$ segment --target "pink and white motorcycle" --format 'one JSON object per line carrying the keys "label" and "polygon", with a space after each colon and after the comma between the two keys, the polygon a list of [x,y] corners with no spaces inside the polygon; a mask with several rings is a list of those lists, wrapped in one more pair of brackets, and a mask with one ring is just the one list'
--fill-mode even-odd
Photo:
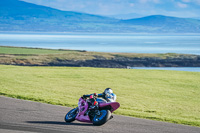
{"label": "pink and white motorcycle", "polygon": [[115,102],[116,98],[116,95],[113,93],[107,96],[107,100],[100,98],[102,94],[98,94],[98,96],[96,93],[89,95],[84,95],[81,97],[80,98],[78,103],[78,107],[71,110],[66,114],[65,118],[64,118],[66,122],[71,122],[75,120],[77,120],[81,122],[84,122],[93,123],[93,125],[101,125],[105,124],[108,120],[112,119],[113,117],[111,113],[120,107],[120,104],[117,102]]}

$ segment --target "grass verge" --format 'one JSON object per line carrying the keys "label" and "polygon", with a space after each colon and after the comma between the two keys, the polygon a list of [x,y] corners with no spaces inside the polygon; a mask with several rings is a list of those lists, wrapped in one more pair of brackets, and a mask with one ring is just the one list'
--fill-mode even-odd
{"label": "grass verge", "polygon": [[185,57],[183,56],[190,57],[195,57],[195,55],[179,54],[174,53],[156,54],[148,53],[150,54],[142,53],[115,53],[97,52],[92,52],[81,50],[76,50],[58,49],[52,49],[36,48],[22,47],[4,46],[0,46],[0,55],[12,55],[24,57],[24,58],[28,56],[49,56],[47,55],[54,56],[67,59],[80,59],[81,55],[82,56],[86,57],[81,59],[89,59],[97,57],[99,57],[107,59],[111,59],[117,57],[128,57],[132,58],[135,57],[139,58],[148,57],[162,58],[163,59],[170,58]]}
{"label": "grass verge", "polygon": [[0,46],[0,64],[9,65],[33,66],[80,66],[91,67],[122,68],[126,68],[127,66],[138,67],[145,67],[143,66],[150,67],[196,67],[200,66],[200,56],[198,55],[177,54],[173,53],[157,54],[153,54],[131,53],[116,53],[94,52],[90,52],[82,50],[77,50],[55,49],[48,49],[34,48],[18,47]]}
{"label": "grass verge", "polygon": [[131,116],[175,123],[196,126],[200,126],[200,72],[184,72],[174,71],[152,70],[117,69],[98,68],[66,67],[28,67],[16,66],[0,65],[0,95],[3,95],[16,98],[36,101],[72,107],[76,107],[79,97],[84,94],[97,93],[101,93],[105,88],[109,87],[113,88],[114,92],[117,96],[117,100],[122,106],[114,113],[117,114]]}

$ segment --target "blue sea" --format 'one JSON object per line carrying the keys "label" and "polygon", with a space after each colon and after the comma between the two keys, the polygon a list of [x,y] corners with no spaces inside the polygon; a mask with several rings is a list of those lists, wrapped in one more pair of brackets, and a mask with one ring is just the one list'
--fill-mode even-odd
{"label": "blue sea", "polygon": [[200,34],[196,35],[176,35],[178,34],[173,35],[165,34],[167,35],[135,34],[113,34],[83,33],[0,33],[0,45],[7,46],[31,47],[43,48],[64,49],[85,50],[89,51],[108,52],[114,52],[137,53],[175,53],[192,54],[196,54],[200,55]]}
{"label": "blue sea", "polygon": [[129,69],[137,69],[152,70],[165,70],[180,71],[187,71],[196,72],[200,72],[200,67],[132,67]]}
{"label": "blue sea", "polygon": [[[107,52],[139,53],[174,53],[191,54],[195,54],[200,55],[200,34],[181,34],[183,35],[177,34],[136,34],[122,34],[92,33],[19,33],[14,32],[12,33],[5,33],[0,32],[0,46],[7,46],[30,47],[39,48],[62,49],[84,50],[88,51]],[[188,71],[199,71],[200,73],[200,68],[188,68],[183,70],[183,71],[187,70]],[[169,70],[166,67],[162,69]],[[147,68],[139,68],[142,69],[149,69]],[[151,68],[154,69],[156,68]]]}

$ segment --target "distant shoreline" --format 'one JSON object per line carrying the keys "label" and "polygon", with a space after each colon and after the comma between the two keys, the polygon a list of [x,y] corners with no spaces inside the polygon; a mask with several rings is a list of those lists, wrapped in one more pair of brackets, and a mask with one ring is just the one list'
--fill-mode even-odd
{"label": "distant shoreline", "polygon": [[200,72],[200,67],[133,67],[128,69],[134,69],[149,70],[165,70],[176,71],[180,71],[195,72]]}
{"label": "distant shoreline", "polygon": [[170,32],[172,33],[156,33],[140,32],[122,32],[118,33],[114,32],[83,32],[85,31],[81,32],[64,32],[48,31],[41,31],[43,32],[39,31],[0,31],[0,34],[24,34],[22,33],[29,34],[36,34],[40,33],[41,34],[49,34],[47,33],[54,34],[92,34],[90,33],[99,35],[104,34],[120,34],[118,35],[123,34],[142,35],[172,35],[170,36],[177,35],[196,35],[200,36],[200,33],[176,33]]}
{"label": "distant shoreline", "polygon": [[200,55],[178,54],[173,53],[159,54],[147,54],[125,53],[117,53],[95,52],[90,52],[82,50],[52,49],[36,48],[18,47],[4,46],[0,46],[0,64],[8,65],[31,66],[59,66],[82,67],[90,67],[113,68],[118,68],[137,67],[200,67]]}

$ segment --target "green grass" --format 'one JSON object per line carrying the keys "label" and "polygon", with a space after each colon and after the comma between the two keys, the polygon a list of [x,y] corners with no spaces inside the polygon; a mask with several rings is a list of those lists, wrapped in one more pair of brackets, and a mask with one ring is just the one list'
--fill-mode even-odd
{"label": "green grass", "polygon": [[117,114],[163,121],[196,126],[200,126],[200,72],[194,72],[167,71],[159,70],[145,70],[123,69],[92,68],[60,67],[32,67],[12,66],[0,65],[0,94],[11,97],[30,100],[72,107],[76,107],[79,97],[84,94],[101,93],[105,88],[109,87],[113,88],[114,92],[117,96],[117,101],[122,105],[115,113]]}
{"label": "green grass", "polygon": [[18,47],[12,47],[4,46],[0,46],[0,54],[19,54],[23,55],[23,54],[27,55],[31,55],[34,54],[32,55],[49,54],[61,54],[65,53],[72,52],[72,50],[64,50],[48,49],[34,48]]}
{"label": "green grass", "polygon": [[[71,57],[78,59],[83,56],[86,57],[83,59],[91,59],[91,57],[98,56],[105,57],[103,58],[110,59],[116,57],[152,57],[165,58],[169,57],[173,58],[183,56],[189,56],[191,57],[195,55],[179,54],[174,53],[156,54],[138,53],[115,53],[97,52],[91,52],[80,50],[75,50],[57,49],[48,49],[36,48],[20,47],[2,46],[0,46],[0,55],[3,54],[11,55],[13,54],[23,56],[23,55],[27,57],[29,55],[36,55],[40,56],[42,55],[47,56],[49,55],[59,57],[64,57],[67,59],[72,59]],[[76,57],[79,56],[78,58]]]}

